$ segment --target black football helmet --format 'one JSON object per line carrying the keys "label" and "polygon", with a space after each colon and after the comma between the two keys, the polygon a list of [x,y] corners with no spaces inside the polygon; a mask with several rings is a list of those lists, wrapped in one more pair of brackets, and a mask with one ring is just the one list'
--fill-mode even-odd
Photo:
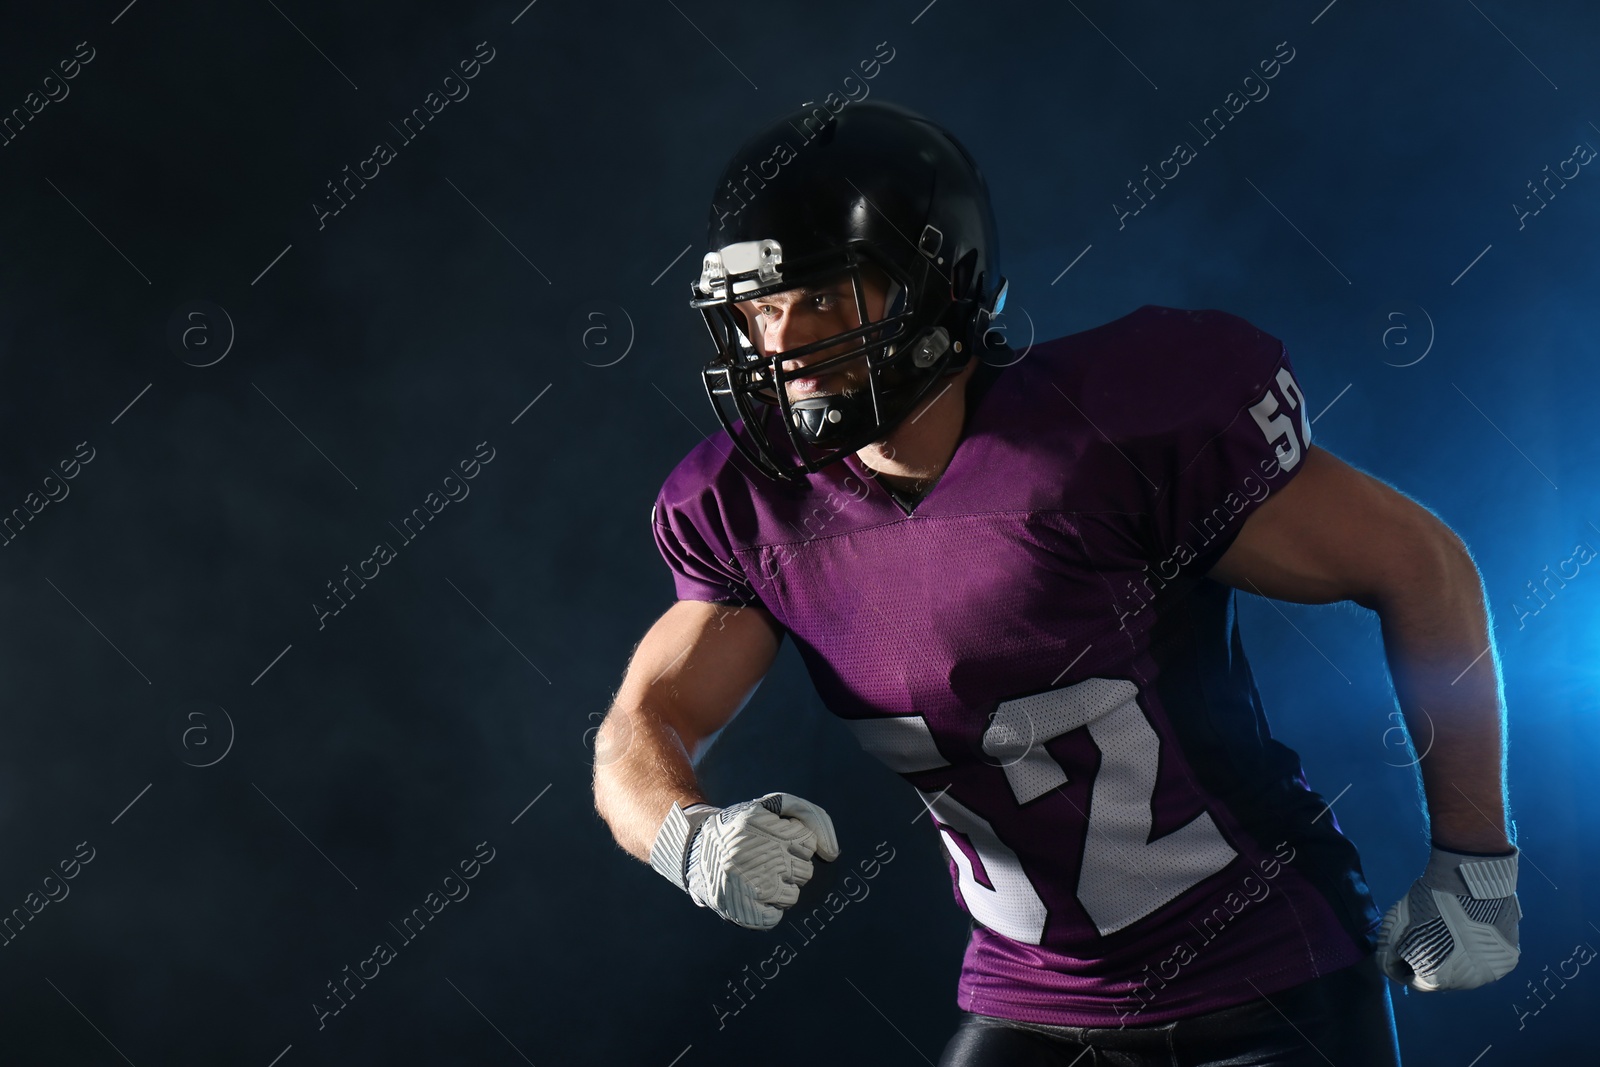
{"label": "black football helmet", "polygon": [[[707,394],[719,419],[746,458],[772,479],[797,480],[889,434],[943,376],[960,371],[990,336],[989,324],[1003,306],[1007,284],[999,272],[996,228],[986,185],[971,155],[946,130],[905,108],[876,101],[847,104],[836,114],[820,106],[778,120],[748,140],[727,165],[711,208],[708,243],[690,305],[703,313],[718,353],[701,371]],[[739,303],[793,288],[837,285],[846,278],[854,294],[858,327],[784,352],[761,356]],[[791,401],[784,383],[848,365],[851,360],[865,360],[866,382],[861,389]],[[889,284],[883,315],[869,322],[862,281],[862,269],[876,269]],[[802,369],[782,371],[781,363],[842,345],[846,348]],[[733,434],[736,419],[743,419],[745,435]]]}

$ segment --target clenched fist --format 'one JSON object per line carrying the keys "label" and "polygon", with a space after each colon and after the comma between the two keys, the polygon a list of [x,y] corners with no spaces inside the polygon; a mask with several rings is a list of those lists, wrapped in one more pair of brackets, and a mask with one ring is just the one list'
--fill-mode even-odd
{"label": "clenched fist", "polygon": [[829,862],[838,858],[839,848],[831,819],[820,807],[789,793],[776,792],[725,809],[702,804],[683,809],[674,804],[657,834],[650,857],[651,866],[688,893],[696,903],[747,929],[770,929],[778,925],[784,910],[797,902],[800,888],[814,875],[813,854]]}
{"label": "clenched fist", "polygon": [[1518,925],[1522,913],[1515,895],[1518,851],[1499,857],[1459,853],[1435,847],[1425,872],[1406,895],[1389,909],[1381,928],[1376,956],[1381,967],[1392,979],[1422,991],[1472,989],[1499,979],[1512,970],[1519,960]]}

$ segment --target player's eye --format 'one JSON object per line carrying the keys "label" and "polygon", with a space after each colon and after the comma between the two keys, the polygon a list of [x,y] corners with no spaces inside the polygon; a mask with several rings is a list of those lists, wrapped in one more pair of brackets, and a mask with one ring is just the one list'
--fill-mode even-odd
{"label": "player's eye", "polygon": [[775,306],[768,304],[763,304],[756,307],[758,316],[768,319],[772,319],[778,317],[778,310]]}
{"label": "player's eye", "polygon": [[837,302],[838,298],[837,294],[831,293],[818,293],[813,298],[813,305],[815,310],[820,311],[830,310]]}

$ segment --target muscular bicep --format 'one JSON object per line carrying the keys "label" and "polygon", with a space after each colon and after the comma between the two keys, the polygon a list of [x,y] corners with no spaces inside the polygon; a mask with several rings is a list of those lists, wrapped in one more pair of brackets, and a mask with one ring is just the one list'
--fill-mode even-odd
{"label": "muscular bicep", "polygon": [[1396,590],[1436,575],[1443,557],[1462,550],[1458,539],[1432,512],[1389,485],[1353,467],[1320,448],[1308,448],[1301,473],[1249,516],[1236,538],[1207,576],[1239,589],[1277,599],[1301,603],[1327,603],[1348,599],[1373,609]]}
{"label": "muscular bicep", "polygon": [[776,658],[783,631],[772,615],[760,606],[739,607],[702,601],[680,600],[667,610],[647,632],[632,657],[616,701],[619,706],[657,716],[677,731],[692,759],[701,745],[734,717],[751,696]]}

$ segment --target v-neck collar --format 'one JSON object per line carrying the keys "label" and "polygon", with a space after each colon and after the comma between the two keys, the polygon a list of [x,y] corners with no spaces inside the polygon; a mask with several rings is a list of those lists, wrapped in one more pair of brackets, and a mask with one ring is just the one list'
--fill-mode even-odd
{"label": "v-neck collar", "polygon": [[891,501],[902,518],[911,518],[949,478],[953,468],[957,467],[972,433],[983,400],[988,394],[999,375],[1010,363],[997,365],[981,361],[967,384],[967,392],[962,429],[951,455],[940,475],[915,501],[911,501],[908,495],[895,489],[859,460],[855,453],[847,454],[842,461],[857,477],[879,485],[884,494]]}

